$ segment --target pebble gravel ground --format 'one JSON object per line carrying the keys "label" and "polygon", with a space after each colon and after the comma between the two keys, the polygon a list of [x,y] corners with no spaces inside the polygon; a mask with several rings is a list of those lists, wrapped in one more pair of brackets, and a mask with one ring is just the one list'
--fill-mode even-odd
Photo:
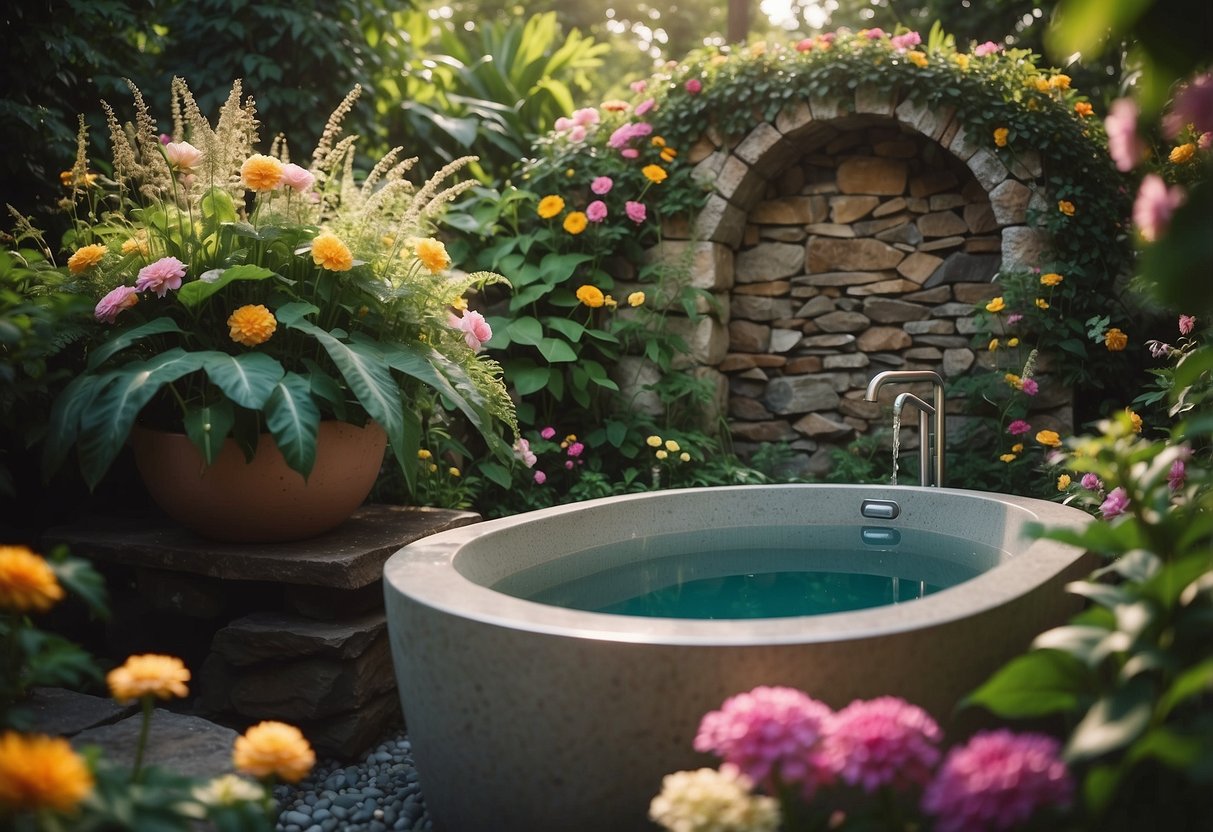
{"label": "pebble gravel ground", "polygon": [[282,810],[275,829],[279,832],[384,832],[388,830],[413,830],[417,832],[432,830],[432,825],[425,808],[407,734],[402,730],[370,750],[364,761],[357,764],[344,764],[334,760],[320,760],[308,777],[296,784],[278,786],[273,794]]}

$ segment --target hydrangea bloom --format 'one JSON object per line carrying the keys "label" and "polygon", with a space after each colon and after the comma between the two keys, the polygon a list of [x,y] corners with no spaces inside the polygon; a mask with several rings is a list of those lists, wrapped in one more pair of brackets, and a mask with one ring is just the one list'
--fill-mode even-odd
{"label": "hydrangea bloom", "polygon": [[1105,519],[1112,519],[1125,513],[1129,504],[1129,500],[1123,487],[1117,487],[1109,493],[1100,507],[1101,516]]}
{"label": "hydrangea bloom", "polygon": [[294,163],[289,163],[284,166],[283,171],[282,182],[296,192],[303,192],[308,190],[315,182],[315,176],[309,171]]}
{"label": "hydrangea bloom", "polygon": [[719,770],[707,768],[672,773],[663,777],[661,793],[650,803],[649,817],[663,828],[677,832],[777,832],[780,822],[779,804],[773,797],[752,795],[750,781],[734,767],[725,765]]}
{"label": "hydrangea bloom", "polygon": [[886,696],[866,701],[854,701],[831,718],[823,748],[827,764],[846,783],[857,786],[870,793],[884,786],[903,788],[927,783],[940,756],[937,746],[942,736],[939,726],[924,710],[897,697]]}
{"label": "hydrangea bloom", "polygon": [[987,832],[1017,828],[1043,807],[1067,805],[1071,799],[1074,787],[1069,772],[1059,758],[1059,743],[1048,736],[1034,733],[1015,734],[1005,729],[977,733],[965,746],[952,749],[922,798],[922,810],[935,818],[936,832]]}
{"label": "hydrangea bloom", "polygon": [[831,770],[823,757],[821,742],[831,713],[828,707],[795,688],[760,686],[749,692],[734,696],[725,701],[720,710],[709,712],[701,721],[693,746],[697,751],[715,753],[757,783],[771,784],[775,778],[784,783],[799,785],[806,797],[811,796],[818,785],[832,780]]}

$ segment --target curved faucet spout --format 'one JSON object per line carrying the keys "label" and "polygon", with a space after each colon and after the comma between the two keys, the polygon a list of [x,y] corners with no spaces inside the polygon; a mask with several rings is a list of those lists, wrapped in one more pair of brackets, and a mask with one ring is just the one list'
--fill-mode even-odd
{"label": "curved faucet spout", "polygon": [[[925,370],[892,370],[879,373],[871,379],[865,392],[865,400],[877,402],[880,388],[886,384],[930,383],[932,387],[932,405],[908,392],[903,392],[896,397],[894,404],[894,415],[900,421],[901,411],[908,402],[919,409],[920,445],[920,474],[922,483],[942,487],[945,473],[945,393],[943,380],[937,372]],[[933,451],[927,428],[929,415],[933,417],[934,446]]]}

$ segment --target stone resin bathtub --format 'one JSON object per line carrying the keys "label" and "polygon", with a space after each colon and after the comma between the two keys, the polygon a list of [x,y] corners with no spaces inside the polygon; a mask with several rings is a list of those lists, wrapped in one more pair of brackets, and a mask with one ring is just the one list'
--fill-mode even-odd
{"label": "stone resin bathtub", "polygon": [[[717,762],[691,749],[700,718],[730,696],[760,685],[792,685],[838,709],[854,699],[894,694],[927,708],[946,729],[963,730],[953,717],[956,703],[1040,632],[1063,621],[1076,607],[1062,586],[1092,569],[1092,560],[1071,546],[1024,537],[1025,523],[1079,527],[1090,518],[1077,510],[1044,501],[955,489],[833,485],[780,485],[690,489],[614,497],[561,506],[442,532],[404,547],[385,564],[386,609],[396,677],[427,805],[436,829],[452,832],[531,832],[653,829],[645,815],[665,773]],[[841,526],[859,553],[896,565],[902,543],[924,533],[958,543],[927,553],[935,571],[958,572],[962,582],[906,603],[820,615],[719,621],[640,617],[564,608],[505,594],[550,571],[558,584],[588,561],[577,553],[631,540],[636,546],[612,550],[615,561],[658,557],[649,542],[684,533],[703,533],[702,540],[741,535],[759,550],[812,549],[814,540],[836,535]],[[904,575],[899,580],[912,591],[924,575]],[[838,569],[836,553],[819,568]],[[768,569],[755,556],[754,573]]]}

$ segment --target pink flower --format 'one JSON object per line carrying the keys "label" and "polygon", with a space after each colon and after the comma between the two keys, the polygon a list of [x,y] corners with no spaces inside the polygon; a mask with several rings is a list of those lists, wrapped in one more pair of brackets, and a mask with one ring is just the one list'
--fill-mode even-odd
{"label": "pink flower", "polygon": [[543,485],[546,481],[547,478],[545,473],[540,470],[536,470],[533,474],[533,478],[534,482],[538,485]]}
{"label": "pink flower", "polygon": [[573,124],[577,126],[586,127],[592,126],[598,124],[600,120],[600,116],[596,108],[582,108],[574,111],[572,118]]}
{"label": "pink flower", "polygon": [[1106,520],[1122,515],[1126,512],[1129,502],[1127,495],[1123,487],[1117,487],[1109,493],[1100,507],[1101,516]]}
{"label": "pink flower", "polygon": [[571,459],[564,461],[564,467],[568,470],[573,470],[575,462]]}
{"label": "pink flower", "polygon": [[135,288],[140,292],[151,289],[158,297],[163,298],[169,290],[176,290],[180,288],[187,267],[181,261],[174,257],[164,257],[142,268],[138,273]]}
{"label": "pink flower", "polygon": [[159,137],[159,141],[162,145],[166,145],[172,141],[171,135],[162,133]]}
{"label": "pink flower", "polygon": [[628,200],[625,204],[625,212],[629,219],[638,224],[642,223],[646,220],[647,214],[647,209],[643,203]]}
{"label": "pink flower", "polygon": [[633,81],[629,86],[632,91],[637,94],[641,94],[647,90],[647,82],[643,80]]}
{"label": "pink flower", "polygon": [[1006,323],[1008,325],[1013,325],[1017,323],[1023,319],[1023,314],[1019,313],[1013,313],[1007,316]]}
{"label": "pink flower", "polygon": [[628,159],[635,159],[639,157],[639,151],[635,148],[625,148],[620,151],[621,157]]}
{"label": "pink flower", "polygon": [[1039,389],[1038,384],[1034,379],[1028,378],[1022,380],[1021,389],[1024,394],[1030,396],[1035,396],[1038,392]]}
{"label": "pink flower", "polygon": [[163,145],[165,155],[170,165],[182,170],[189,170],[196,166],[201,160],[203,155],[201,151],[187,142],[170,142]]}
{"label": "pink flower", "polygon": [[697,751],[714,753],[726,763],[736,766],[755,783],[771,786],[777,780],[782,783],[799,785],[806,797],[810,797],[818,785],[832,781],[832,775],[821,750],[821,744],[831,713],[828,707],[794,688],[759,686],[747,693],[738,694],[725,701],[720,710],[710,712],[703,717],[693,744]]}
{"label": "pink flower", "polygon": [[812,50],[814,46],[814,38],[804,38],[796,43],[795,46],[796,51],[801,52],[808,52]]}
{"label": "pink flower", "polygon": [[1162,178],[1152,173],[1146,175],[1143,179],[1133,207],[1133,221],[1139,228],[1142,238],[1148,242],[1154,242],[1165,233],[1174,212],[1185,200],[1186,194],[1182,187],[1176,186],[1168,188]]}
{"label": "pink flower", "polygon": [[515,444],[513,449],[515,457],[521,461],[527,468],[531,468],[537,463],[537,457],[530,449],[529,441],[524,438],[520,438]]}
{"label": "pink flower", "polygon": [[1027,422],[1020,419],[1016,419],[1009,424],[1007,430],[1011,435],[1016,436],[1024,435],[1031,432],[1031,425]]}
{"label": "pink flower", "polygon": [[608,210],[606,204],[600,200],[595,200],[586,206],[586,217],[590,222],[599,223],[606,219],[608,215]]}
{"label": "pink flower", "polygon": [[580,456],[583,452],[585,448],[584,444],[580,442],[574,442],[567,448],[567,455],[574,458]]}
{"label": "pink flower", "polygon": [[943,736],[936,722],[922,709],[896,697],[886,696],[870,700],[853,702],[830,719],[823,749],[826,761],[843,781],[871,793],[886,785],[904,789],[914,785],[926,785],[940,756],[937,746]]}
{"label": "pink flower", "polygon": [[540,435],[542,439],[549,440],[555,436],[556,432],[554,428],[550,426],[546,426],[540,431]]}
{"label": "pink flower", "polygon": [[479,351],[484,343],[491,339],[492,335],[491,328],[481,313],[471,310],[463,310],[462,317],[458,318],[453,315],[449,317],[449,322],[452,327],[463,332],[465,341],[473,351]]}
{"label": "pink flower", "polygon": [[1169,344],[1155,340],[1149,340],[1145,343],[1153,358],[1162,358],[1167,356],[1171,353],[1172,348]]}
{"label": "pink flower", "polygon": [[1171,491],[1180,491],[1184,486],[1186,478],[1186,466],[1184,460],[1178,459],[1173,462],[1168,477],[1168,484]]}
{"label": "pink flower", "polygon": [[574,125],[569,131],[568,136],[570,141],[574,143],[579,143],[585,140],[587,133],[586,127],[579,125]]}
{"label": "pink flower", "polygon": [[901,35],[893,36],[890,41],[891,45],[899,51],[904,51],[910,47],[921,44],[921,38],[918,32],[912,31]]}
{"label": "pink flower", "polygon": [[1186,336],[1192,332],[1197,318],[1193,316],[1181,314],[1178,320],[1178,327],[1180,334]]}
{"label": "pink flower", "polygon": [[1002,51],[1003,47],[999,44],[992,41],[987,41],[975,47],[973,54],[979,57],[987,56]]}
{"label": "pink flower", "polygon": [[644,115],[653,109],[656,105],[655,99],[649,98],[634,107],[634,114],[639,117]]}
{"label": "pink flower", "polygon": [[1120,172],[1127,172],[1137,165],[1144,156],[1145,147],[1137,132],[1138,107],[1132,99],[1122,98],[1113,101],[1105,118],[1105,127],[1108,139],[1108,151]]}
{"label": "pink flower", "polygon": [[1205,131],[1198,136],[1197,145],[1200,150],[1208,150],[1213,144],[1213,132],[1209,131]]}
{"label": "pink flower", "polygon": [[652,133],[652,126],[646,122],[628,122],[616,129],[608,139],[608,146],[614,149],[622,148],[635,139],[647,136]]}
{"label": "pink flower", "polygon": [[1176,93],[1171,113],[1163,118],[1163,128],[1168,138],[1174,138],[1187,125],[1191,124],[1196,132],[1201,133],[1213,130],[1213,73],[1208,73],[1197,77],[1183,87]]}
{"label": "pink flower", "polygon": [[553,126],[555,131],[563,133],[566,132],[574,126],[574,123],[571,118],[561,116],[556,119]]}
{"label": "pink flower", "polygon": [[284,166],[282,182],[293,190],[300,193],[308,190],[315,182],[315,177],[310,171],[293,163],[289,163]]}
{"label": "pink flower", "polygon": [[605,195],[610,192],[613,186],[613,180],[608,176],[598,176],[593,179],[590,186],[591,191],[597,195]]}
{"label": "pink flower", "polygon": [[878,27],[864,30],[860,33],[872,41],[884,37],[885,33],[881,28]]}
{"label": "pink flower", "polygon": [[685,90],[690,94],[693,95],[699,94],[702,90],[702,82],[696,78],[691,78],[686,81],[684,85]]}
{"label": "pink flower", "polygon": [[1093,473],[1085,473],[1080,482],[1083,488],[1093,491],[1097,491],[1103,489],[1103,484],[1099,477]]}
{"label": "pink flower", "polygon": [[985,832],[1018,828],[1043,807],[1067,805],[1073,797],[1074,785],[1066,766],[1059,758],[1059,742],[1045,735],[1036,733],[1015,734],[1005,729],[978,732],[965,746],[952,749],[923,796],[922,807],[924,812],[935,817],[937,832]]}
{"label": "pink flower", "polygon": [[120,312],[133,306],[138,302],[138,291],[135,287],[125,286],[119,286],[107,293],[96,305],[94,315],[98,321],[111,324],[115,322],[117,316]]}

